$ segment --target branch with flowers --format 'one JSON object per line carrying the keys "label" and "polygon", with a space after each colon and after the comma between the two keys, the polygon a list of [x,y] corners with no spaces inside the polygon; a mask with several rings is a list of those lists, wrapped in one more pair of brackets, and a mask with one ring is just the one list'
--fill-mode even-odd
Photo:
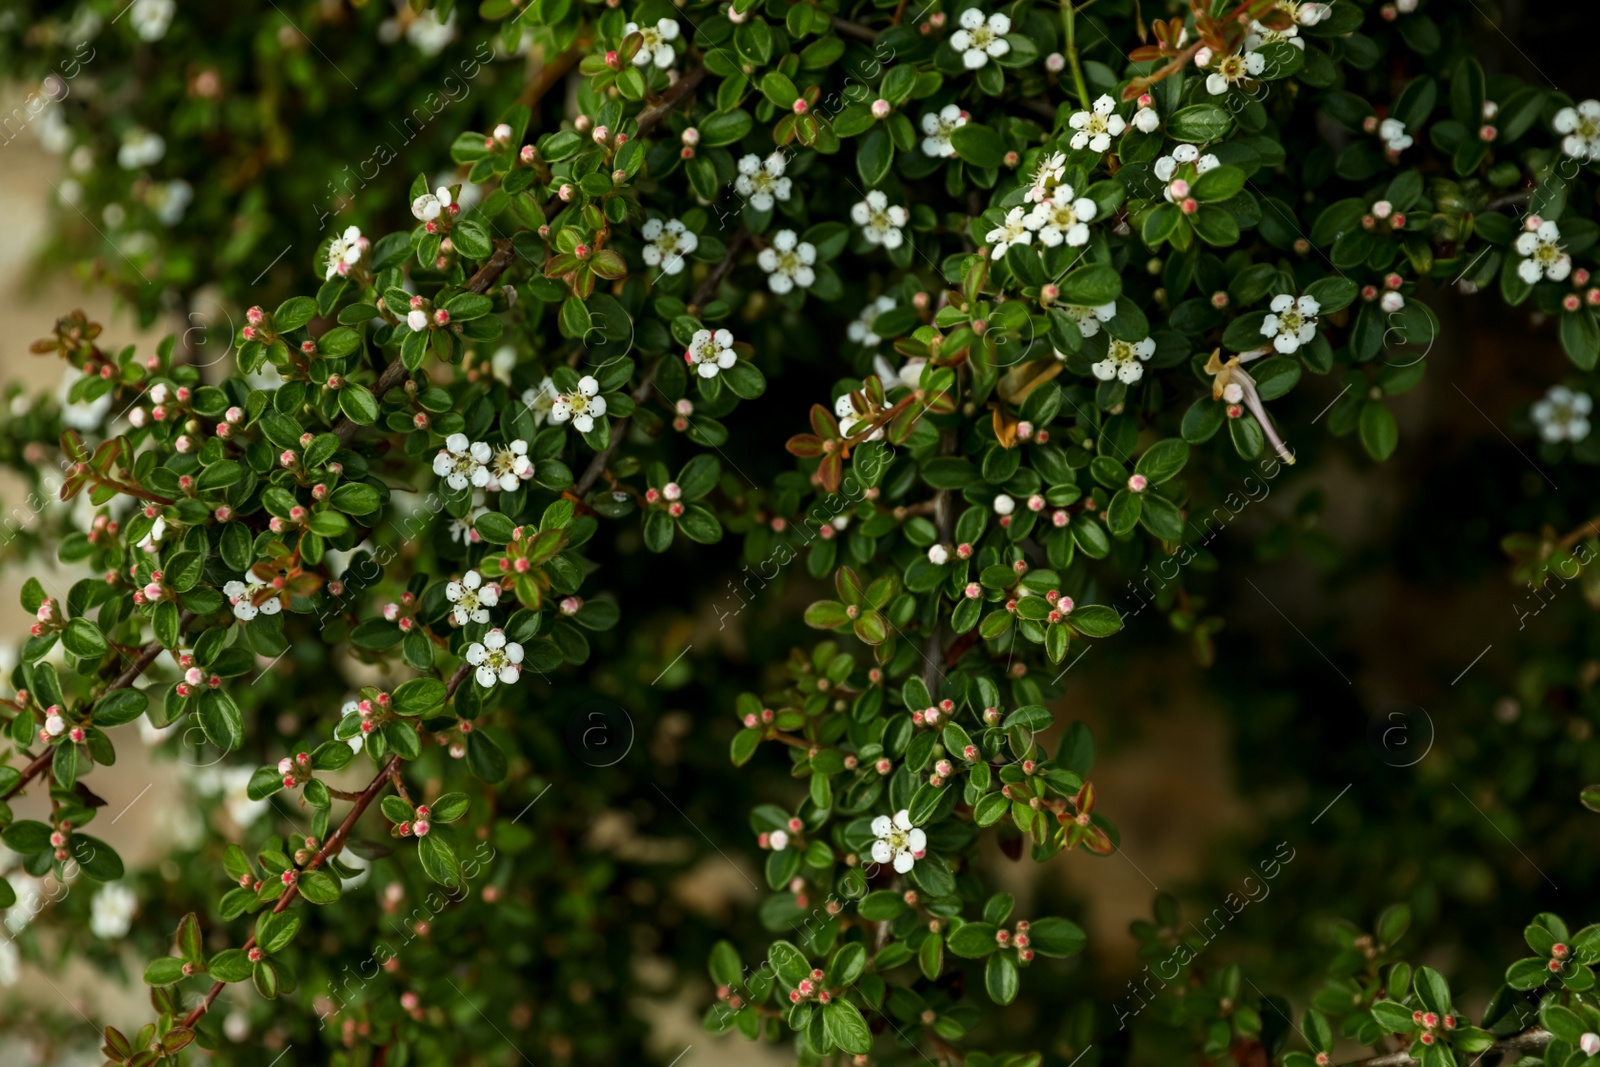
{"label": "branch with flowers", "polygon": [[[479,10],[509,54],[525,42],[548,59],[503,108],[453,138],[444,180],[422,172],[372,219],[412,218],[392,233],[348,223],[323,233],[305,290],[248,305],[228,368],[194,367],[170,339],[144,358],[99,347],[100,328],[74,314],[34,348],[78,374],[65,399],[93,414],[72,427],[58,408],[19,424],[88,519],[53,518],[51,550],[87,574],[59,599],[30,581],[22,603],[39,622],[12,675],[5,797],[48,791],[50,822],[0,812],[0,836],[31,872],[114,881],[125,873],[112,845],[83,831],[98,815],[81,780],[116,758],[117,726],[182,727],[248,771],[245,802],[277,801],[297,833],[218,843],[202,865],[231,885],[178,920],[173,947],[144,968],[158,1017],[131,1037],[106,1029],[106,1058],[133,1067],[234,1041],[212,1015],[227,985],[247,983],[271,1001],[332,986],[308,935],[335,927],[370,853],[395,885],[412,875],[465,892],[470,837],[535,855],[543,889],[561,885],[573,834],[528,841],[495,798],[564,760],[540,714],[586,684],[607,694],[655,672],[608,666],[654,626],[617,634],[622,614],[660,604],[662,563],[692,572],[738,541],[737,598],[792,649],[786,662],[733,669],[716,696],[748,841],[763,858],[762,936],[712,949],[710,1030],[791,1043],[799,1061],[1033,1063],[1043,1053],[996,1042],[968,988],[1001,1008],[1036,995],[1087,942],[1064,902],[997,891],[987,860],[1116,854],[1121,835],[1099,806],[1089,729],[1057,718],[1067,671],[1145,605],[1141,575],[1171,565],[1160,609],[1192,631],[1191,572],[1220,478],[1296,464],[1313,433],[1358,439],[1357,463],[1387,460],[1401,443],[1390,401],[1418,384],[1438,321],[1418,294],[1435,281],[1487,288],[1554,318],[1575,376],[1529,413],[1553,454],[1591,463],[1584,384],[1600,353],[1589,267],[1600,229],[1569,190],[1600,158],[1600,109],[1485,69],[1423,12],[1344,1],[1193,4],[1125,58],[1097,45],[1144,36],[1138,13],[1112,5],[831,13],[812,6],[490,3]],[[1531,1022],[1461,1026],[1438,973],[1388,958],[1397,920],[1382,920],[1349,1006],[1318,1005],[1306,1028],[1315,1052],[1261,1050],[1290,1067],[1329,1063],[1332,1018],[1363,1043],[1437,1067],[1463,1053],[1584,1048],[1593,1006],[1552,945],[1592,941],[1540,916],[1563,979]],[[448,1062],[437,1041],[452,1023],[411,1002],[340,1039]],[[1193,1045],[1213,1060],[1262,1033],[1227,970],[1194,974],[1231,1008],[1193,1019]],[[791,613],[766,587],[810,581],[809,606]],[[1578,532],[1528,549],[1559,562]],[[289,727],[272,704],[277,692],[295,693]],[[327,678],[349,679],[352,699],[329,696]],[[285,657],[316,684],[272,672]]]}

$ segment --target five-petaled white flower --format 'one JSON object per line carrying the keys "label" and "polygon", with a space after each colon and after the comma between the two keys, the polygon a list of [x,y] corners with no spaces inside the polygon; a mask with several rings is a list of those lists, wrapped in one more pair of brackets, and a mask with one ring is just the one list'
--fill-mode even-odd
{"label": "five-petaled white flower", "polygon": [[675,20],[661,17],[654,26],[643,26],[629,21],[624,28],[625,36],[637,32],[642,36],[642,45],[631,61],[635,66],[644,67],[653,63],[659,68],[666,68],[672,65],[676,55],[670,43],[680,36],[680,28]]}
{"label": "five-petaled white flower", "polygon": [[256,604],[256,598],[265,592],[270,592],[270,587],[253,579],[247,582],[237,580],[226,583],[223,588],[224,595],[230,600],[234,616],[241,621],[247,622],[255,618],[258,614],[275,615],[281,611],[282,606],[279,596],[274,593]]}
{"label": "five-petaled white flower", "polygon": [[1278,294],[1270,303],[1270,310],[1261,327],[1261,335],[1271,339],[1274,347],[1279,353],[1292,354],[1302,345],[1310,342],[1315,336],[1320,305],[1314,297],[1303,295],[1297,299],[1289,294]]}
{"label": "five-petaled white flower", "polygon": [[847,327],[847,335],[850,340],[866,347],[876,347],[882,339],[872,331],[872,326],[878,316],[897,307],[896,301],[892,297],[884,295],[866,305],[855,320]]}
{"label": "five-petaled white flower", "polygon": [[1025,201],[1031,203],[1039,203],[1049,198],[1057,185],[1064,178],[1066,158],[1061,152],[1055,152],[1042,159],[1036,167],[1030,188],[1024,194]]}
{"label": "five-petaled white flower", "polygon": [[1543,221],[1533,230],[1524,231],[1516,240],[1514,246],[1517,253],[1525,257],[1517,266],[1517,273],[1522,280],[1530,284],[1536,283],[1543,278],[1553,281],[1561,281],[1567,278],[1571,270],[1571,257],[1559,243],[1560,233],[1554,221]]}
{"label": "five-petaled white flower", "polygon": [[470,622],[482,624],[490,620],[489,608],[496,606],[501,590],[496,583],[485,584],[479,572],[470,570],[465,573],[460,581],[452,581],[446,584],[446,597],[453,605],[452,617],[456,625],[465,626]]}
{"label": "five-petaled white flower", "polygon": [[920,388],[922,374],[928,363],[928,359],[918,358],[908,359],[897,371],[882,354],[874,356],[874,369],[884,385],[885,389],[894,389],[897,385],[914,390]]}
{"label": "five-petaled white flower", "polygon": [[952,157],[957,153],[951,142],[951,134],[954,130],[967,124],[971,117],[956,104],[948,104],[937,113],[929,112],[922,115],[921,124],[924,135],[921,145],[924,154],[933,157]]}
{"label": "five-petaled white flower", "polygon": [[923,830],[912,825],[908,809],[902,809],[892,817],[882,814],[872,821],[871,830],[878,839],[872,846],[871,853],[873,861],[880,864],[891,863],[896,873],[905,874],[913,868],[915,860],[923,855],[927,847],[926,836]]}
{"label": "five-petaled white flower", "polygon": [[736,192],[747,199],[755,210],[765,212],[772,210],[776,200],[786,201],[790,198],[792,180],[783,176],[786,168],[786,158],[781,152],[773,151],[764,161],[754,153],[744,156],[738,163],[739,176],[735,180]]}
{"label": "five-petaled white flower", "polygon": [[1241,86],[1264,71],[1266,59],[1257,51],[1241,51],[1223,57],[1216,61],[1216,68],[1206,77],[1206,89],[1213,95],[1222,95],[1232,88]]}
{"label": "five-petaled white flower", "polygon": [[448,436],[444,446],[435,457],[433,464],[434,474],[444,478],[451,489],[460,491],[472,486],[482,488],[488,484],[489,477],[486,466],[492,455],[489,445],[484,442],[471,442],[464,433],[454,433]]}
{"label": "five-petaled white flower", "polygon": [[538,387],[531,387],[524,391],[521,398],[524,406],[530,410],[534,418],[536,427],[542,426],[550,417],[557,394],[552,377],[545,376]]}
{"label": "five-petaled white flower", "polygon": [[1051,198],[1037,205],[1025,220],[1029,228],[1037,232],[1040,243],[1048,247],[1055,247],[1064,242],[1071,247],[1083,246],[1089,239],[1088,222],[1094,219],[1097,209],[1095,202],[1087,198],[1074,198],[1074,191],[1071,186],[1063,185],[1056,188]]}
{"label": "five-petaled white flower", "polygon": [[1594,161],[1600,158],[1600,100],[1588,99],[1576,105],[1563,108],[1554,115],[1552,125],[1556,132],[1563,134],[1562,149],[1567,155],[1583,161]]}
{"label": "five-petaled white flower", "polygon": [[1280,30],[1271,29],[1263,24],[1259,19],[1252,21],[1245,45],[1247,49],[1253,50],[1261,44],[1286,41],[1303,51],[1306,43],[1299,36],[1299,28],[1313,26],[1331,16],[1331,3],[1309,2],[1302,0],[1275,0],[1268,11],[1281,11],[1290,18],[1290,25]]}
{"label": "five-petaled white flower", "polygon": [[1592,400],[1587,394],[1576,392],[1562,385],[1551,386],[1544,397],[1532,405],[1531,414],[1543,439],[1551,443],[1567,440],[1577,443],[1587,437],[1590,430],[1589,415],[1592,409]]}
{"label": "five-petaled white flower", "polygon": [[448,187],[441,186],[433,193],[424,193],[413,201],[411,208],[414,217],[425,222],[437,219],[452,204],[452,197]]}
{"label": "five-petaled white flower", "polygon": [[497,628],[489,631],[484,637],[482,642],[475,642],[468,647],[465,656],[466,661],[475,668],[475,677],[479,685],[486,688],[493,687],[497,681],[509,684],[515,683],[519,678],[523,656],[523,648],[519,643],[508,642],[504,632]]}
{"label": "five-petaled white flower", "polygon": [[1103,381],[1109,381],[1115,378],[1126,384],[1131,384],[1141,380],[1144,371],[1142,363],[1152,357],[1156,346],[1154,340],[1148,337],[1135,343],[1112,338],[1105,359],[1092,365],[1091,370],[1095,377]]}
{"label": "five-petaled white flower", "polygon": [[991,57],[998,58],[1007,54],[1011,47],[1004,37],[1011,29],[1011,19],[1000,12],[985,17],[977,8],[969,8],[960,14],[960,28],[950,38],[951,47],[961,56],[965,68],[975,70],[983,67]]}
{"label": "five-petaled white flower", "polygon": [[592,376],[584,376],[580,380],[576,389],[568,393],[558,395],[552,406],[551,415],[552,422],[559,424],[569,421],[581,434],[593,431],[595,419],[606,415],[607,402],[604,396],[599,395],[599,382]]}
{"label": "five-petaled white flower", "polygon": [[532,477],[535,465],[528,456],[528,441],[517,439],[494,451],[486,466],[488,474],[487,488],[508,491],[518,488],[521,482]]}
{"label": "five-petaled white flower", "polygon": [[642,253],[645,263],[650,266],[659,266],[664,274],[673,275],[680,273],[685,265],[684,257],[694,252],[698,246],[698,235],[688,231],[682,221],[676,220],[649,219],[642,228],[641,233],[646,242]]}
{"label": "five-petaled white flower", "polygon": [[1073,149],[1080,150],[1086,147],[1095,152],[1103,153],[1109,149],[1113,137],[1120,136],[1126,128],[1126,121],[1115,113],[1116,103],[1109,95],[1102,95],[1092,104],[1092,110],[1081,110],[1070,115],[1069,124],[1074,131],[1070,142]]}
{"label": "five-petaled white flower", "polygon": [[1379,125],[1379,136],[1384,142],[1386,150],[1391,153],[1397,154],[1413,144],[1413,139],[1406,131],[1405,124],[1396,118],[1385,118]]}
{"label": "five-petaled white flower", "polygon": [[784,229],[775,234],[769,247],[758,254],[758,265],[769,275],[768,282],[771,291],[779,295],[787,294],[795,288],[809,288],[815,281],[814,265],[816,258],[815,247],[808,242],[799,242],[794,230]]}
{"label": "five-petaled white flower", "polygon": [[346,228],[342,234],[334,237],[328,247],[325,280],[330,280],[336,275],[346,275],[351,265],[359,261],[368,244],[358,227],[353,225]]}
{"label": "five-petaled white flower", "polygon": [[[1100,306],[1061,305],[1060,309],[1073,318],[1077,325],[1082,336],[1086,338],[1096,336],[1100,331],[1101,324],[1115,318],[1116,308],[1115,301]],[[1057,351],[1057,358],[1066,359],[1065,355]]]}
{"label": "five-petaled white flower", "polygon": [[862,228],[863,237],[871,244],[880,245],[889,250],[897,249],[903,242],[902,227],[909,221],[909,212],[904,206],[889,205],[886,193],[873,189],[866,194],[866,199],[855,204],[851,210],[852,221]]}
{"label": "five-petaled white flower", "polygon": [[685,353],[685,360],[700,378],[713,378],[722,370],[730,368],[737,362],[737,356],[732,347],[734,341],[732,333],[726,329],[711,330],[702,328],[694,334]]}
{"label": "five-petaled white flower", "polygon": [[1027,219],[1021,206],[1011,208],[1002,225],[991,230],[986,234],[985,241],[992,244],[991,257],[996,260],[1002,258],[1011,246],[1031,244],[1033,235],[1027,224]]}

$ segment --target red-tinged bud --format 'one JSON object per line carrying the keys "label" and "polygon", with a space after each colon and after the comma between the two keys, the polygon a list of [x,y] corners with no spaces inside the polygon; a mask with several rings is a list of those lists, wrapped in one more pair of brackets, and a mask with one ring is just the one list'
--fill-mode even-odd
{"label": "red-tinged bud", "polygon": [[446,325],[452,320],[449,311],[443,308],[440,308],[434,311],[433,318],[435,324],[442,326]]}
{"label": "red-tinged bud", "polygon": [[1431,1045],[1435,1043],[1436,1039],[1435,1035],[1429,1032],[1425,1032],[1420,1035],[1420,1041],[1425,1045]]}
{"label": "red-tinged bud", "polygon": [[1392,217],[1391,224],[1394,229],[1404,229],[1406,225],[1406,217],[1403,213],[1397,212]]}
{"label": "red-tinged bud", "polygon": [[246,311],[247,321],[252,325],[258,325],[264,320],[265,316],[263,309],[259,306],[253,306]]}
{"label": "red-tinged bud", "polygon": [[1193,215],[1198,211],[1199,205],[1193,197],[1183,198],[1179,205],[1182,212],[1187,215]]}
{"label": "red-tinged bud", "polygon": [[803,97],[795,100],[792,105],[792,110],[795,115],[804,115],[809,109],[809,105]]}
{"label": "red-tinged bud", "polygon": [[286,886],[290,886],[295,884],[297,880],[297,871],[293,869],[289,869],[284,871],[280,877],[281,882]]}
{"label": "red-tinged bud", "polygon": [[410,821],[408,820],[398,823],[395,828],[398,834],[403,837],[411,835],[412,829]]}
{"label": "red-tinged bud", "polygon": [[425,429],[429,426],[431,421],[427,413],[419,412],[414,415],[413,420],[414,426],[418,429]]}
{"label": "red-tinged bud", "polygon": [[1005,945],[1009,943],[1010,939],[1010,933],[1006,929],[1002,928],[996,931],[995,936],[996,942],[1001,945]]}
{"label": "red-tinged bud", "polygon": [[1566,959],[1570,953],[1569,947],[1564,943],[1556,942],[1551,949],[1551,955],[1556,959]]}
{"label": "red-tinged bud", "polygon": [[258,947],[252,947],[247,954],[250,961],[255,962],[262,960],[264,957],[264,952]]}

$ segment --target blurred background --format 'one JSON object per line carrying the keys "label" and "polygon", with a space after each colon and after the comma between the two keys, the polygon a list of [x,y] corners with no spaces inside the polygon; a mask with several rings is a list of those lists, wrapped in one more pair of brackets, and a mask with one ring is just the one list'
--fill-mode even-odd
{"label": "blurred background", "polygon": [[[1596,574],[1530,591],[1505,538],[1533,553],[1600,513],[1594,466],[1538,441],[1528,409],[1554,383],[1595,392],[1560,351],[1552,325],[1450,287],[1427,292],[1444,329],[1392,357],[1427,360],[1423,382],[1395,402],[1402,443],[1383,466],[1319,422],[1341,383],[1313,380],[1273,408],[1301,462],[1269,479],[1242,462],[1196,471],[1197,491],[1234,502],[1207,555],[1118,635],[1071,664],[1057,719],[1085,721],[1096,735],[1098,806],[1122,828],[1122,851],[1103,860],[1074,852],[1039,869],[993,854],[989,865],[1026,913],[1069,914],[1090,932],[1087,955],[1031,971],[1005,1044],[1039,1044],[1062,1062],[1158,1062],[1183,1027],[1141,1015],[1132,1043],[1110,1007],[1145,964],[1128,929],[1165,892],[1183,901],[1185,923],[1212,911],[1267,859],[1292,853],[1265,899],[1244,909],[1205,954],[1303,1009],[1344,919],[1368,930],[1384,905],[1407,902],[1417,915],[1408,944],[1484,1003],[1536,910],[1591,921],[1596,825],[1576,798],[1600,773]],[[53,453],[37,446],[39,422],[63,417],[63,364],[27,350],[73,308],[105,326],[102,345],[147,347],[176,332],[196,364],[224,366],[240,311],[312,285],[311,254],[327,227],[357,223],[374,236],[405,224],[404,191],[416,173],[450,173],[449,142],[549,76],[538,47],[508,48],[468,10],[444,22],[384,4],[290,3],[165,14],[170,3],[18,5],[0,14],[0,113],[11,116],[0,151],[0,370],[6,410],[0,417],[0,664],[8,673],[32,618],[17,605],[21,581],[36,575],[53,595],[84,576],[49,550],[74,506],[33,499]],[[703,964],[712,941],[726,936],[751,956],[763,942],[759,855],[729,806],[799,796],[773,752],[739,773],[725,762],[735,693],[769,684],[791,648],[812,643],[798,616],[817,590],[799,567],[758,611],[722,626],[716,612],[737,559],[632,609],[589,673],[556,692],[532,694],[505,810],[536,800],[525,834],[495,841],[509,859],[493,886],[505,928],[460,931],[441,915],[394,976],[462,966],[508,975],[490,1002],[439,1008],[466,1028],[486,1009],[512,1037],[472,1051],[484,1063],[606,1062],[625,1054],[664,1064],[760,1063],[761,1049],[698,1029],[712,995]],[[243,782],[181,736],[127,725],[117,764],[94,775],[137,896],[16,876],[20,900],[0,926],[0,1060],[30,1063],[96,1062],[90,1032],[108,1023],[132,1030],[150,1014],[139,972],[184,912],[216,898],[219,842],[294,830],[299,812],[243,800]],[[1597,75],[1560,60],[1582,13],[1503,4],[1475,23],[1485,67],[1539,80],[1547,68],[1579,99]],[[244,1043],[227,1062],[268,1064],[286,1048],[355,1046],[351,1033],[229,991],[225,1026]],[[289,701],[264,709],[250,757],[262,762],[330,710],[326,652],[299,649],[274,671]],[[640,589],[704,560],[645,558],[622,542],[600,561],[624,588]],[[373,932],[327,933],[328,968],[362,955],[405,893],[374,899]],[[571,739],[597,705],[615,731],[620,763]],[[732,426],[774,446],[750,449],[756,481],[785,470],[780,432]],[[402,866],[374,855],[382,883],[400,885]],[[399,158],[362,174],[384,144]]]}

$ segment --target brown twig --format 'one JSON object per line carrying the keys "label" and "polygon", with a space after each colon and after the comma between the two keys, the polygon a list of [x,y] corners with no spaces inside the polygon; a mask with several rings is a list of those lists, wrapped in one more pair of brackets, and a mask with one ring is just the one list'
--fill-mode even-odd
{"label": "brown twig", "polygon": [[526,88],[519,98],[519,102],[533,109],[547,92],[557,84],[580,58],[586,48],[592,43],[592,39],[586,38],[576,42],[567,50],[548,63],[541,63],[536,72],[530,79]]}
{"label": "brown twig", "polygon": [[874,42],[878,36],[878,32],[861,24],[833,16],[830,20],[833,27],[841,33],[869,42]]}
{"label": "brown twig", "polygon": [[[120,689],[130,687],[165,649],[159,641],[152,641],[141,650],[139,654],[125,670],[115,678],[101,695]],[[2,796],[0,800],[9,800],[23,790],[32,780],[51,766],[55,753],[55,748],[48,748],[24,767],[18,782]],[[195,617],[193,612],[185,611],[180,615],[179,623],[180,634],[183,627]]]}
{"label": "brown twig", "polygon": [[713,269],[695,291],[688,305],[688,310],[691,315],[698,315],[703,305],[715,295],[717,288],[730,269],[734,261],[749,237],[748,231],[740,230],[728,244],[725,256]]}
{"label": "brown twig", "polygon": [[[517,257],[510,238],[496,239],[494,252],[468,281],[465,287],[467,291],[481,295],[487,292]],[[380,400],[387,392],[401,384],[409,373],[402,360],[397,358],[385,368],[372,390],[374,396]],[[332,431],[339,437],[342,446],[348,446],[360,425],[343,416]]]}
{"label": "brown twig", "polygon": [[[351,809],[338,827],[317,852],[299,869],[300,873],[317,869],[342,850],[353,828],[370,805],[397,774],[403,758],[397,753],[389,759],[357,797]],[[214,984],[205,997],[182,1021],[181,1027],[192,1029],[228,984],[220,981]],[[272,909],[274,914],[283,913],[299,893],[299,884],[298,880],[288,887]],[[452,675],[447,684],[447,700],[451,699],[471,668],[463,661]],[[253,933],[241,948],[246,954],[256,944]]]}
{"label": "brown twig", "polygon": [[693,92],[705,75],[705,69],[702,63],[689,69],[663,93],[657,102],[640,113],[637,118],[638,136],[644,137],[657,125],[682,101]]}

